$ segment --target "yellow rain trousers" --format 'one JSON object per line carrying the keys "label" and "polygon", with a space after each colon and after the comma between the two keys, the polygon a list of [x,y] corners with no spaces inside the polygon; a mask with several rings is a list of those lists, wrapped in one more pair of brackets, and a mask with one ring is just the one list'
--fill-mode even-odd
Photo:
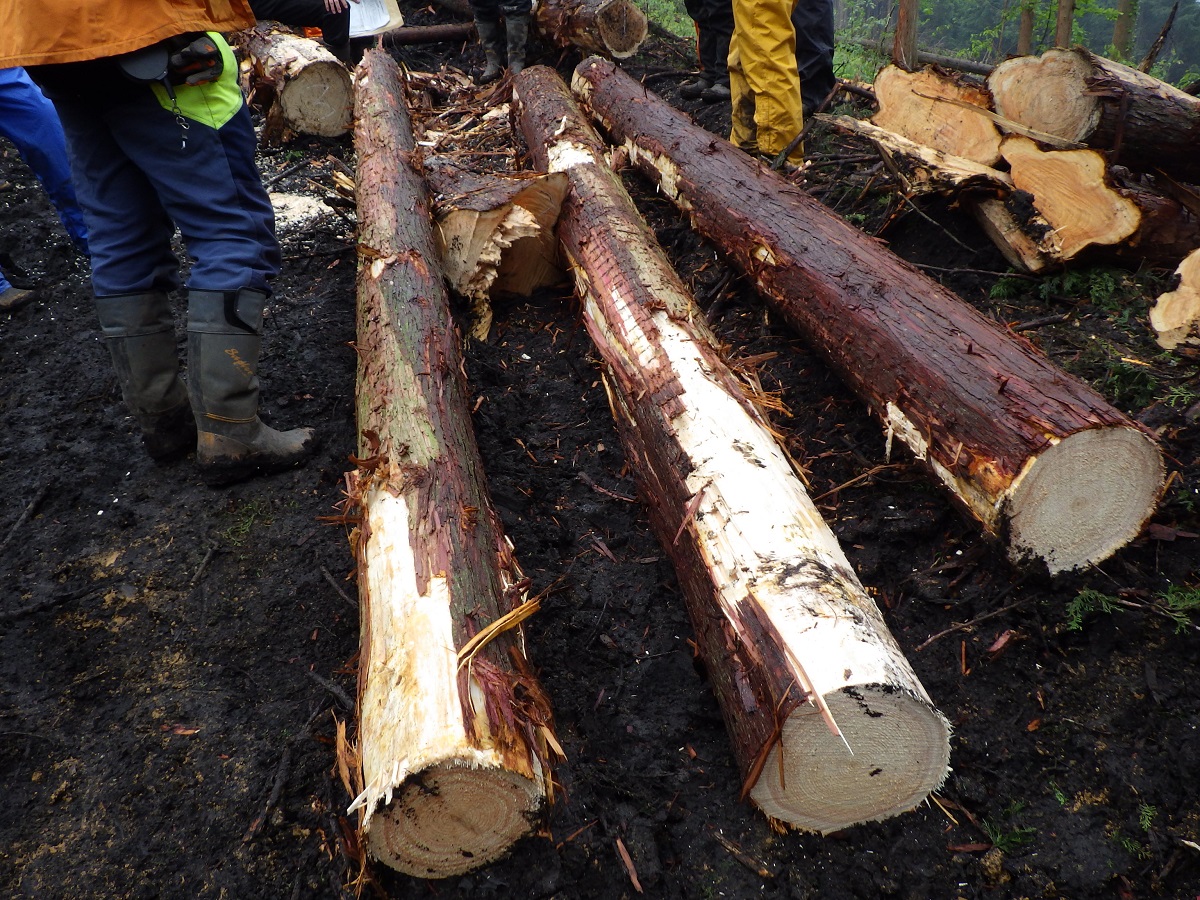
{"label": "yellow rain trousers", "polygon": [[[745,150],[775,156],[782,152],[801,130],[803,123],[802,105],[796,55],[796,34],[790,17],[795,0],[733,0],[734,28],[728,60],[732,101],[732,125],[730,141]],[[799,164],[804,159],[801,145],[789,157],[789,162]]]}

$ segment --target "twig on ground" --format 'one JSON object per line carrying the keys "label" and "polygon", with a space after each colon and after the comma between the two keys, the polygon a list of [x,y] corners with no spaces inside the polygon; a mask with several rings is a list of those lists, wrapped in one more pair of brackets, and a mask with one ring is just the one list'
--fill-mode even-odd
{"label": "twig on ground", "polygon": [[353,608],[358,609],[358,602],[342,589],[328,569],[322,566],[320,570],[325,578],[344,601]]}
{"label": "twig on ground", "polygon": [[918,263],[913,264],[918,268],[928,271],[941,272],[955,274],[973,274],[1001,278],[1013,278],[1031,281],[1041,281],[1039,276],[1015,272],[1000,272],[968,268],[950,268]]}
{"label": "twig on ground", "polygon": [[901,195],[901,199],[915,212],[931,224],[942,230],[944,234],[961,247],[974,255],[977,251],[957,238],[955,235],[918,207],[908,195]]}
{"label": "twig on ground", "polygon": [[290,175],[309,164],[310,160],[306,158],[286,168],[263,182],[264,187],[268,190],[284,178]]}
{"label": "twig on ground", "polygon": [[8,534],[0,545],[0,551],[4,550],[20,528],[36,510],[53,486],[53,482],[49,481],[42,486],[10,529]]}
{"label": "twig on ground", "polygon": [[253,821],[241,840],[243,844],[251,842],[257,835],[279,801],[287,776],[287,772],[290,765],[292,749],[289,742],[284,749],[275,776],[273,786],[263,811]]}
{"label": "twig on ground", "polygon": [[1058,324],[1071,320],[1072,314],[1071,312],[1061,314],[1042,317],[1012,325],[1011,330],[1015,332],[1019,332],[1036,329],[1047,325]]}
{"label": "twig on ground", "polygon": [[195,586],[199,581],[214,556],[218,546],[218,542],[214,540],[210,541],[209,548],[204,558],[190,581],[190,586]]}
{"label": "twig on ground", "polygon": [[[956,632],[970,629],[981,622],[1025,605],[1031,601],[1027,598],[1015,602],[1006,606],[980,615],[966,622],[958,623],[938,633],[931,636],[915,648],[915,651],[920,651],[942,637]],[[1009,593],[1016,586],[1015,582],[1003,594]]]}
{"label": "twig on ground", "polygon": [[332,695],[345,710],[353,712],[355,708],[355,704],[345,692],[337,685],[331,681],[307,669],[303,669],[305,675],[322,687]]}

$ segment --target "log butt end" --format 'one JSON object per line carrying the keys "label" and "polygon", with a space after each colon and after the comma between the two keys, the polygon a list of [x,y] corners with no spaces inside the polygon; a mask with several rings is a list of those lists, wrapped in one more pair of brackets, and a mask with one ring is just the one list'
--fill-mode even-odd
{"label": "log butt end", "polygon": [[631,0],[609,0],[596,14],[596,23],[600,38],[604,46],[613,57],[619,59],[632,56],[646,39],[648,32],[648,20],[644,12]]}
{"label": "log butt end", "polygon": [[1009,495],[1007,523],[1011,558],[1019,562],[1031,556],[1045,561],[1051,575],[1104,560],[1137,536],[1153,511],[1163,486],[1164,466],[1160,450],[1148,435],[1132,426],[1088,429],[1069,435],[1034,459]]}
{"label": "log butt end", "polygon": [[1150,322],[1155,331],[1159,345],[1165,349],[1174,349],[1182,343],[1200,344],[1200,250],[1196,250],[1187,256],[1177,269],[1178,283],[1175,289],[1159,296],[1150,311]]}
{"label": "log butt end", "polygon": [[328,60],[318,60],[307,65],[280,91],[279,101],[284,117],[295,130],[303,133],[326,137],[335,137],[345,134],[351,127],[353,120],[353,85],[349,71],[331,55]]}
{"label": "log butt end", "polygon": [[546,799],[541,781],[503,768],[475,768],[453,760],[429,767],[408,779],[397,791],[391,803],[376,810],[371,817],[366,837],[368,850],[373,857],[404,874],[422,878],[439,878],[460,875],[501,858],[519,839],[532,832]]}
{"label": "log butt end", "polygon": [[750,797],[765,814],[800,829],[828,833],[859,823],[882,820],[913,809],[943,782],[949,770],[949,723],[928,701],[908,691],[885,685],[849,687],[825,696],[832,714],[846,740],[833,735],[816,709],[808,704],[797,709],[783,725],[781,742],[771,751]]}

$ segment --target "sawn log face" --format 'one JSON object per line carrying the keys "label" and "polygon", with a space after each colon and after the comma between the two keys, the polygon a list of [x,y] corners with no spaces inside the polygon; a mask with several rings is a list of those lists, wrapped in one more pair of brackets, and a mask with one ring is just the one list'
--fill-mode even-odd
{"label": "sawn log face", "polygon": [[[634,164],[689,213],[697,230],[720,246],[886,424],[888,440],[900,436],[989,530],[1001,532],[1021,513],[1018,502],[1054,505],[1063,527],[1039,528],[1011,546],[1015,556],[1032,554],[1046,560],[1052,572],[1106,557],[1137,534],[1153,507],[1162,478],[1162,458],[1150,437],[1085,384],[1055,368],[1029,343],[1002,328],[729,143],[701,129],[607,61],[592,58],[576,70],[575,92],[616,141],[625,145]],[[1021,496],[1021,482],[1043,454],[1060,458],[1065,477],[1039,483],[1037,496]],[[1088,471],[1078,478],[1101,477],[1085,488],[1070,478],[1072,453],[1055,447],[1087,431]],[[1076,542],[1078,531],[1106,496],[1113,502],[1099,533],[1064,549],[1057,541]],[[1109,465],[1103,465],[1103,447],[1111,437],[1117,442]],[[1137,486],[1129,486],[1130,471],[1136,472]]]}

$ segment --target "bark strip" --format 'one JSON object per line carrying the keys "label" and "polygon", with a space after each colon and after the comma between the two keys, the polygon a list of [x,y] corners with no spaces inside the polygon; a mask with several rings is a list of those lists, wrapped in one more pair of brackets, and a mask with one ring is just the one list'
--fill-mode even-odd
{"label": "bark strip", "polygon": [[574,91],[640,170],[689,213],[696,229],[719,245],[885,423],[889,446],[897,437],[925,462],[987,530],[1007,537],[1013,559],[1042,559],[1053,573],[1104,559],[1136,536],[1153,510],[1163,479],[1162,455],[1150,435],[1081,382],[1054,367],[1028,343],[1009,333],[767,168],[691,122],[606,60],[591,58],[576,69]]}
{"label": "bark strip", "polygon": [[703,317],[605,159],[603,147],[556,72],[533,66],[515,79],[520,127],[534,161],[552,172],[565,172],[571,183],[558,228],[581,298],[585,325],[603,360],[611,406],[657,537],[677,568],[701,651],[723,712],[748,795],[767,815],[798,827],[825,832],[910,810],[943,781],[949,759],[948,725],[932,704],[757,409],[747,398],[748,390],[720,359]]}

